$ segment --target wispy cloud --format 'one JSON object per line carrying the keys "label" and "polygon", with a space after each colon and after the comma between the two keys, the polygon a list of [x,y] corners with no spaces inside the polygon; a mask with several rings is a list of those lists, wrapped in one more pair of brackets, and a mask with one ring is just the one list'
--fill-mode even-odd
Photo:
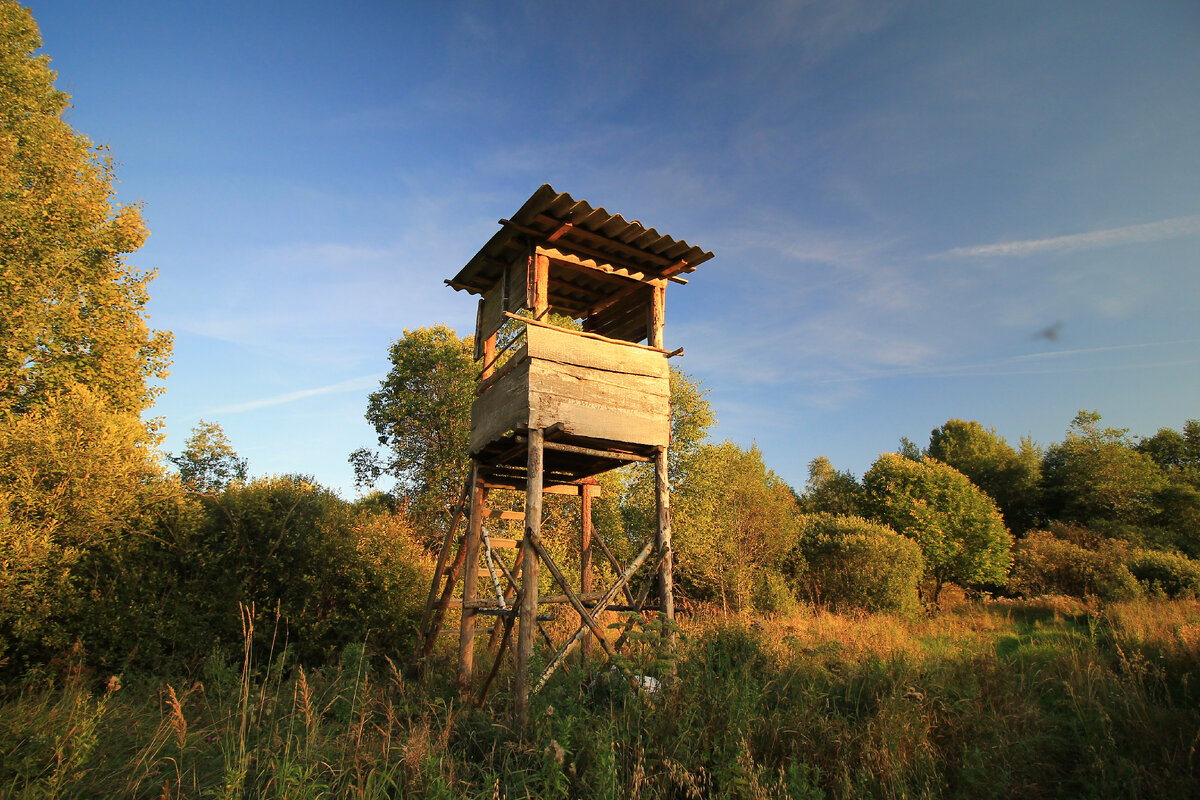
{"label": "wispy cloud", "polygon": [[360,391],[375,388],[382,378],[383,374],[375,374],[350,379],[329,385],[315,388],[299,390],[266,398],[223,406],[210,410],[209,414],[226,414],[246,412],[285,404],[321,395]]}
{"label": "wispy cloud", "polygon": [[1070,360],[1125,351],[1162,349],[1196,344],[1200,339],[1180,340],[1097,347],[1010,356],[979,362],[935,365],[927,364],[887,369],[861,370],[852,374],[834,375],[816,380],[820,383],[834,383],[857,382],[896,377],[928,378],[983,377],[1070,373],[1107,372],[1188,366],[1200,363],[1200,358],[1190,357],[1149,361],[1128,361],[1117,363],[1096,363],[1071,366]]}
{"label": "wispy cloud", "polygon": [[1124,244],[1141,243],[1200,235],[1200,215],[1167,219],[1150,223],[1033,240],[1004,242],[968,247],[954,248],[941,255],[949,257],[978,257],[999,256],[1020,257],[1049,252],[1067,252],[1110,247]]}

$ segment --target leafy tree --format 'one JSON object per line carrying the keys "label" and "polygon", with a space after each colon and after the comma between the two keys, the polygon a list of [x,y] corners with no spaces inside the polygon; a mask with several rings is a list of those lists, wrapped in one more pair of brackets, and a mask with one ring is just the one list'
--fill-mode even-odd
{"label": "leafy tree", "polygon": [[933,459],[916,462],[897,454],[885,454],[879,457],[864,477],[868,508],[876,520],[913,539],[919,544],[925,558],[927,576],[932,582],[931,602],[936,604],[943,584],[950,581],[966,586],[1003,583],[1011,563],[1012,540],[993,501],[960,472]]}
{"label": "leafy tree", "polygon": [[350,455],[359,487],[371,486],[385,474],[397,480],[399,491],[418,527],[433,536],[444,508],[458,499],[468,467],[470,409],[474,398],[475,372],[472,337],[459,337],[444,324],[429,328],[405,331],[401,339],[393,343],[388,353],[392,366],[378,390],[369,396],[366,417],[376,430],[382,454],[363,447]]}
{"label": "leafy tree", "polygon": [[864,499],[862,486],[849,471],[836,471],[826,456],[819,456],[808,463],[808,479],[804,493],[800,498],[803,509],[810,514],[827,514],[845,516],[861,515]]}
{"label": "leafy tree", "polygon": [[1064,441],[1049,448],[1043,462],[1043,482],[1047,509],[1051,518],[1085,524],[1098,523],[1115,523],[1132,526],[1145,525],[1151,521],[1156,511],[1155,497],[1165,484],[1161,471],[1150,456],[1135,449],[1126,429],[1100,428],[1101,415],[1094,411],[1080,411],[1073,421]]}
{"label": "leafy tree", "polygon": [[232,482],[245,480],[247,476],[247,460],[238,456],[219,424],[201,421],[193,428],[184,450],[177,456],[168,454],[168,460],[176,466],[181,480],[185,486],[202,493],[220,492]]}
{"label": "leafy tree", "polygon": [[138,206],[115,206],[112,159],[70,128],[63,116],[69,106],[67,95],[56,90],[48,57],[33,55],[41,45],[40,33],[28,10],[9,0],[0,1],[0,344],[0,409],[20,415],[48,402],[53,395],[75,384],[85,385],[112,410],[140,414],[160,389],[148,387],[147,379],[165,377],[171,348],[171,334],[150,330],[145,322],[146,286],[153,274],[131,269],[124,257],[139,248],[147,235]]}
{"label": "leafy tree", "polygon": [[1179,480],[1200,488],[1200,420],[1191,419],[1186,422],[1182,433],[1169,428],[1162,428],[1154,435],[1139,442],[1135,449],[1147,455],[1174,480]]}
{"label": "leafy tree", "polygon": [[1022,440],[1020,450],[1015,450],[991,428],[986,429],[978,422],[952,419],[931,432],[927,455],[960,471],[996,501],[1010,529],[1019,534],[1039,524],[1041,503],[1039,486],[1042,454],[1035,444],[1028,438]]}
{"label": "leafy tree", "polygon": [[720,602],[725,610],[741,611],[750,608],[756,590],[770,572],[778,574],[784,557],[796,539],[799,512],[791,489],[766,467],[756,445],[746,451],[729,441],[701,446],[693,459],[687,483],[678,486],[672,496],[673,525],[672,530],[680,587],[697,599]]}

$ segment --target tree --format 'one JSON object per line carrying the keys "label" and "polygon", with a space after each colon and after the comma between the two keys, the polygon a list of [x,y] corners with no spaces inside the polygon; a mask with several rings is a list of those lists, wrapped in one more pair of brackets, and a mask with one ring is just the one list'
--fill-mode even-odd
{"label": "tree", "polygon": [[403,337],[392,344],[388,354],[392,367],[378,390],[369,396],[366,417],[378,434],[378,444],[387,449],[382,454],[363,447],[351,454],[358,487],[372,486],[382,475],[393,477],[418,529],[432,540],[439,527],[438,519],[446,506],[455,502],[460,495],[469,463],[469,415],[474,396],[475,368],[472,337],[461,337],[443,324],[435,327],[404,331]]}
{"label": "tree", "polygon": [[131,269],[124,257],[140,247],[147,235],[138,206],[115,206],[112,159],[65,123],[68,96],[56,90],[48,57],[33,55],[41,46],[41,36],[29,12],[11,0],[0,1],[0,344],[0,409],[20,415],[46,403],[51,396],[75,384],[85,385],[113,411],[140,414],[159,390],[147,386],[147,378],[165,378],[171,347],[171,334],[149,329],[145,322],[146,286],[154,274]]}
{"label": "tree", "polygon": [[826,456],[819,456],[808,463],[808,471],[809,475],[805,491],[801,498],[802,506],[807,513],[846,516],[854,516],[861,513],[863,501],[863,490],[856,478],[848,471],[836,471]]}
{"label": "tree", "polygon": [[1101,428],[1099,412],[1080,411],[1074,419],[1064,441],[1049,448],[1043,462],[1043,481],[1047,510],[1051,518],[1083,524],[1100,523],[1116,523],[1129,526],[1140,526],[1150,523],[1156,511],[1156,494],[1166,485],[1162,473],[1150,456],[1135,449],[1129,438],[1127,429]]}
{"label": "tree", "polygon": [[98,563],[135,535],[147,510],[175,491],[161,476],[152,428],[139,417],[159,390],[148,385],[149,379],[165,377],[171,348],[171,334],[150,330],[145,321],[146,287],[153,274],[136,271],[125,260],[146,238],[139,207],[115,205],[113,161],[64,121],[69,97],[56,89],[48,58],[34,54],[42,42],[31,13],[11,0],[0,0],[0,465],[0,665],[11,652],[10,669],[50,655],[73,640],[96,585]]}
{"label": "tree", "polygon": [[792,490],[765,466],[758,448],[752,445],[747,451],[728,441],[718,444],[706,444],[696,453],[686,484],[680,485],[672,495],[673,526],[672,534],[680,585],[695,598],[720,602],[725,609],[739,611],[748,609],[759,584],[771,572],[778,574],[785,554],[794,544],[798,528],[798,510]]}
{"label": "tree", "polygon": [[184,450],[177,456],[168,454],[168,460],[174,464],[184,485],[198,492],[205,493],[219,492],[235,481],[244,481],[247,476],[247,461],[237,455],[219,424],[206,422],[202,419],[192,430]]}
{"label": "tree", "polygon": [[927,576],[933,583],[930,599],[936,605],[943,584],[950,581],[966,586],[1003,583],[1011,563],[1012,539],[994,502],[964,475],[951,467],[932,459],[916,462],[897,454],[884,454],[879,457],[863,478],[868,508],[874,518],[918,542],[925,558]]}
{"label": "tree", "polygon": [[1173,482],[1186,482],[1200,489],[1200,420],[1191,419],[1186,421],[1182,434],[1170,428],[1161,428],[1154,436],[1140,440],[1135,448],[1139,452],[1146,454],[1164,471]]}
{"label": "tree", "polygon": [[1029,438],[1022,439],[1020,451],[1015,450],[991,428],[985,429],[979,422],[951,419],[931,432],[927,455],[960,471],[995,501],[1010,529],[1018,535],[1040,523],[1041,500],[1039,487],[1042,453]]}

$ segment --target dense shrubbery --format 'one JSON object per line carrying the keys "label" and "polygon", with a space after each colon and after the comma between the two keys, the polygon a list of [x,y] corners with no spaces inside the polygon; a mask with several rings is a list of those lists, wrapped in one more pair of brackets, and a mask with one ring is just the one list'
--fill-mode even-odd
{"label": "dense shrubbery", "polygon": [[135,533],[149,509],[173,493],[154,460],[153,440],[136,415],[110,412],[102,401],[85,387],[77,386],[47,398],[44,404],[23,414],[0,412],[0,546],[0,662],[8,671],[41,662],[71,646],[79,619],[88,613],[96,579],[94,554],[114,547]]}
{"label": "dense shrubbery", "polygon": [[804,517],[798,544],[788,561],[797,592],[819,606],[823,605],[839,611],[849,610],[911,612],[920,607],[917,590],[924,571],[924,560],[917,544],[887,527],[861,518],[826,515],[821,514]]}
{"label": "dense shrubbery", "polygon": [[1122,549],[1110,544],[1089,548],[1047,531],[1031,531],[1014,547],[1014,563],[1009,579],[1009,590],[1028,596],[1051,594],[1063,594],[1078,597],[1094,597],[1104,600],[1120,600],[1136,598],[1143,593],[1134,576],[1124,562]]}
{"label": "dense shrubbery", "polygon": [[[146,486],[155,504],[128,514],[105,540],[79,543],[64,539],[71,528],[49,519],[44,535],[4,538],[9,563],[0,592],[1,623],[10,669],[23,669],[80,646],[86,662],[117,671],[133,666],[160,673],[198,664],[213,648],[240,649],[243,638],[244,609],[253,612],[259,635],[254,642],[265,650],[290,646],[300,663],[319,663],[351,642],[368,639],[393,651],[403,647],[420,612],[431,568],[401,512],[355,509],[335,495],[301,477],[289,476],[234,484],[219,495],[188,495],[176,483],[160,478]],[[22,573],[12,568],[17,553],[29,566]]]}
{"label": "dense shrubbery", "polygon": [[1132,552],[1128,559],[1128,569],[1150,595],[1172,598],[1187,597],[1195,597],[1200,594],[1200,563],[1180,555],[1159,551],[1140,549]]}

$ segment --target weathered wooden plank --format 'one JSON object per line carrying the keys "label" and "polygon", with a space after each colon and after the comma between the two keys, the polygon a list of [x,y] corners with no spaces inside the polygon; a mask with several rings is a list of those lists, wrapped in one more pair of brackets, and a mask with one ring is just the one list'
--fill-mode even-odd
{"label": "weathered wooden plank", "polygon": [[529,426],[542,428],[561,422],[565,434],[640,445],[665,445],[669,440],[669,416],[664,410],[642,411],[615,408],[546,394],[534,393],[530,399],[530,411]]}
{"label": "weathered wooden plank", "polygon": [[669,397],[669,381],[667,377],[655,377],[596,369],[570,364],[538,359],[530,361],[528,380],[531,392],[549,393],[604,404],[639,409],[661,409],[662,400]]}
{"label": "weathered wooden plank", "polygon": [[527,301],[527,280],[526,269],[522,268],[526,266],[526,259],[520,259],[517,263],[507,269],[507,287],[505,295],[505,311],[516,312],[524,308]]}
{"label": "weathered wooden plank", "polygon": [[527,720],[528,676],[534,638],[534,631],[538,610],[538,557],[534,544],[540,532],[542,504],[543,467],[542,432],[539,428],[529,431],[529,447],[527,465],[526,521],[522,545],[523,563],[520,592],[521,596],[517,651],[515,655],[515,689],[512,702],[512,715],[514,726],[518,731],[523,731]]}
{"label": "weathered wooden plank", "polygon": [[665,287],[656,287],[653,291],[648,323],[649,337],[647,343],[654,347],[664,348],[665,308]]}
{"label": "weathered wooden plank", "polygon": [[488,508],[483,511],[484,517],[504,520],[523,521],[525,518],[524,512],[495,509]]}
{"label": "weathered wooden plank", "polygon": [[480,308],[480,330],[479,335],[485,339],[496,333],[505,322],[503,297],[504,287],[503,282],[497,282],[484,296]]}
{"label": "weathered wooden plank", "polygon": [[650,349],[581,337],[569,332],[529,324],[526,331],[527,340],[526,347],[530,358],[540,359],[616,372],[665,378],[669,376],[669,367],[663,354]]}
{"label": "weathered wooden plank", "polygon": [[528,419],[528,379],[529,361],[525,359],[516,363],[502,379],[497,381],[473,403],[471,415],[470,451],[476,454],[490,443],[502,437],[509,431],[525,427]]}
{"label": "weathered wooden plank", "polygon": [[520,320],[528,325],[539,326],[560,331],[573,336],[611,343],[620,346],[638,348],[662,354],[668,352],[662,349],[634,343],[628,340],[618,340],[585,331],[575,331],[559,328],[551,324],[518,316],[509,312],[506,316],[513,319]]}

